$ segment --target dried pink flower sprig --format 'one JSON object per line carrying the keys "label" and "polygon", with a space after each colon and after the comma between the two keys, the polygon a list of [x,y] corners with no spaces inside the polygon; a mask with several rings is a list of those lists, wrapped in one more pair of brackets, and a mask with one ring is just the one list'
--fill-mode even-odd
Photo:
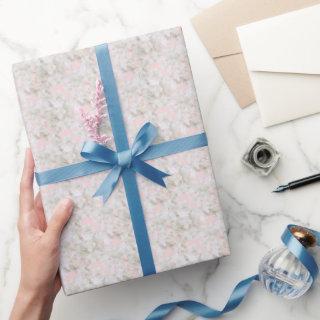
{"label": "dried pink flower sprig", "polygon": [[106,110],[106,100],[104,95],[103,88],[101,81],[97,79],[96,86],[96,90],[95,97],[91,104],[94,110],[94,111],[90,112],[86,112],[82,109],[80,109],[80,115],[83,121],[84,127],[88,133],[90,138],[100,144],[107,145],[111,141],[111,137],[104,134],[100,134],[100,126],[103,119],[107,117]]}

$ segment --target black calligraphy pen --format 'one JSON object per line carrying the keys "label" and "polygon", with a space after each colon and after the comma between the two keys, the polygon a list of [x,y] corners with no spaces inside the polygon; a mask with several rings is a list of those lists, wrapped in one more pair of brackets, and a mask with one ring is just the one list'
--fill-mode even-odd
{"label": "black calligraphy pen", "polygon": [[314,175],[297,180],[290,182],[286,185],[282,185],[280,186],[272,192],[278,192],[276,193],[287,191],[285,190],[290,190],[298,188],[320,181],[320,174],[316,174]]}

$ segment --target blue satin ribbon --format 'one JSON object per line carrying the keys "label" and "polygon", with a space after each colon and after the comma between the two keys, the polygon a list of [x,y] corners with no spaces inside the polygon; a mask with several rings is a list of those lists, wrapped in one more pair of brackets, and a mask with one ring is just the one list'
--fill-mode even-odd
{"label": "blue satin ribbon", "polygon": [[[42,186],[65,181],[101,172],[110,170],[115,166],[112,164],[107,162],[90,161],[85,161],[57,168],[35,173],[36,180],[38,185]],[[205,133],[195,135],[186,137],[160,143],[149,146],[142,154],[138,156],[139,160],[144,161],[152,160],[161,157],[192,150],[207,146],[207,139]],[[84,144],[87,146],[95,142],[89,141]]]}
{"label": "blue satin ribbon", "polygon": [[81,152],[81,156],[88,160],[83,162],[41,172],[35,174],[39,186],[60,182],[104,171],[111,170],[93,196],[101,196],[105,202],[111,194],[121,177],[123,181],[128,205],[142,270],[144,276],[155,274],[156,270],[152,253],[136,178],[137,172],[158,185],[165,187],[164,179],[168,174],[159,170],[148,164],[144,161],[207,146],[207,139],[205,133],[195,135],[153,145],[152,144],[157,135],[157,129],[150,123],[146,123],[139,131],[131,147],[129,145],[122,114],[121,106],[109,51],[107,43],[95,47],[95,51],[104,93],[107,103],[107,108],[116,147],[115,151],[91,141],[85,143]]}
{"label": "blue satin ribbon", "polygon": [[[224,308],[220,310],[213,309],[205,305],[195,301],[187,300],[163,304],[154,309],[145,320],[163,320],[175,309],[179,307],[193,314],[193,315],[202,317],[208,319],[218,318],[224,314],[233,310],[239,306],[247,294],[249,289],[254,281],[259,281],[259,276],[258,274],[241,281],[237,284]],[[319,269],[315,260],[311,254],[306,249],[292,234],[291,227],[298,227],[294,225],[288,225],[281,238],[284,244],[292,254],[294,254],[299,261],[303,264],[310,273],[314,282],[319,273]],[[317,238],[317,245],[320,246],[320,233],[314,230],[305,228]]]}

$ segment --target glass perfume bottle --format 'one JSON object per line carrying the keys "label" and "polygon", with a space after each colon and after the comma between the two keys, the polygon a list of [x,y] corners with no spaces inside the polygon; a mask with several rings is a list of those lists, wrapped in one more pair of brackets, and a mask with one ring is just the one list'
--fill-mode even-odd
{"label": "glass perfume bottle", "polygon": [[[268,291],[282,297],[289,299],[295,299],[300,297],[309,290],[313,282],[313,280],[309,272],[303,264],[285,247],[281,247],[272,250],[267,253],[262,260],[259,267],[259,274],[260,280]],[[293,227],[291,230],[296,239],[298,239],[305,248],[309,248],[315,246],[317,241],[315,236],[307,229],[299,227]]]}

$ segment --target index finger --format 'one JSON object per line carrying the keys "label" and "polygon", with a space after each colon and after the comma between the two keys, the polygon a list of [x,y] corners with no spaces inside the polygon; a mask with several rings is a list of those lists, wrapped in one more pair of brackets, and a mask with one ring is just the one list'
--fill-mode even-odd
{"label": "index finger", "polygon": [[26,151],[25,156],[24,167],[21,179],[20,186],[20,214],[22,213],[31,211],[34,207],[34,193],[33,189],[34,171],[34,161],[31,150],[29,147]]}

